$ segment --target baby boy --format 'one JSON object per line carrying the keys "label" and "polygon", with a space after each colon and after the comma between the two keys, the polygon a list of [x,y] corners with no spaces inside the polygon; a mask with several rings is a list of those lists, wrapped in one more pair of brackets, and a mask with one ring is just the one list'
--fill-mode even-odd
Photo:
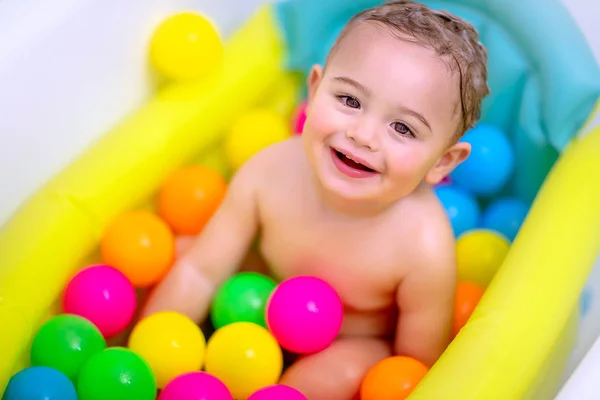
{"label": "baby boy", "polygon": [[231,180],[228,192],[218,211],[150,297],[143,315],[166,309],[181,312],[199,322],[206,318],[213,294],[220,284],[241,268],[255,237],[260,236],[259,252],[275,278],[284,279],[299,275],[313,275],[328,281],[341,296],[346,311],[340,335],[332,345],[320,353],[300,358],[285,371],[280,382],[297,388],[311,400],[349,400],[356,397],[363,376],[375,363],[393,354],[412,356],[430,367],[450,343],[456,278],[455,243],[448,217],[432,189],[471,153],[469,144],[458,140],[479,118],[482,99],[490,92],[487,85],[487,54],[473,26],[448,12],[436,11],[410,0],[390,2],[362,12],[349,21],[331,50],[324,67],[315,64],[308,77],[308,109],[303,134],[262,150],[241,167]]}

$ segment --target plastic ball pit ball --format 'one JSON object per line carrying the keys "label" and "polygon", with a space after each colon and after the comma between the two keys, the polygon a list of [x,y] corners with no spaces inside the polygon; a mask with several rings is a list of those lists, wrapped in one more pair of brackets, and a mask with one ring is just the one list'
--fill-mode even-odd
{"label": "plastic ball pit ball", "polygon": [[298,276],[281,282],[274,291],[267,306],[267,320],[268,328],[282,347],[292,352],[302,354],[319,352],[328,347],[338,335],[341,328],[343,317],[343,307],[342,302],[338,294],[328,283],[321,279],[309,276]]}
{"label": "plastic ball pit ball", "polygon": [[301,392],[294,388],[281,384],[276,384],[260,389],[256,392],[251,395],[247,400],[309,400]]}
{"label": "plastic ball pit ball", "polygon": [[529,211],[529,207],[522,201],[516,198],[500,198],[491,203],[483,212],[481,226],[483,228],[494,230],[505,236],[512,243]]}
{"label": "plastic ball pit ball", "polygon": [[105,338],[110,338],[122,332],[133,319],[137,305],[137,300],[135,290],[133,286],[122,272],[108,265],[93,265],[79,271],[68,283],[63,294],[62,303],[64,313],[79,315],[91,321],[100,331]]}
{"label": "plastic ball pit ball", "polygon": [[283,356],[282,351],[276,340],[264,327],[248,322],[237,322],[225,326],[215,331],[208,341],[206,352],[205,371],[222,381],[229,389],[235,399],[245,399],[254,392],[261,388],[278,383],[283,367]]}
{"label": "plastic ball pit ball", "polygon": [[233,170],[237,170],[250,158],[261,150],[271,145],[284,140],[291,136],[291,130],[285,118],[275,111],[268,109],[255,109],[247,112],[243,114],[235,121],[226,134],[224,148],[227,161]]}
{"label": "plastic ball pit ball", "polygon": [[435,189],[435,193],[442,204],[451,223],[455,237],[458,237],[467,231],[476,228],[479,222],[481,211],[478,203],[475,197],[467,192],[455,186],[445,185],[447,186],[440,186]]}
{"label": "plastic ball pit ball", "polygon": [[505,185],[513,173],[515,161],[514,151],[507,135],[495,126],[487,124],[480,124],[466,132],[460,141],[470,143],[472,148],[469,157],[455,168],[451,175],[455,184],[476,195],[483,196],[490,196],[499,192]]}
{"label": "plastic ball pit ball", "polygon": [[108,227],[102,236],[100,246],[104,263],[111,265],[123,272],[135,287],[145,288],[161,280],[170,268],[174,260],[175,252],[175,239],[170,227],[161,219],[153,213],[145,211],[131,211],[118,216]]}
{"label": "plastic ball pit ball", "polygon": [[53,368],[44,366],[33,366],[24,369],[15,374],[9,381],[1,400],[78,400],[77,393],[75,387],[68,377],[61,372]]}
{"label": "plastic ball pit ball", "polygon": [[154,68],[160,73],[170,79],[181,80],[200,77],[213,71],[221,65],[224,51],[222,42],[214,25],[204,16],[191,12],[182,12],[171,16],[163,21],[154,32],[150,42],[150,61]]}
{"label": "plastic ball pit ball", "polygon": [[180,374],[200,370],[204,362],[206,341],[203,332],[194,322],[184,315],[176,312],[165,311],[152,314],[146,317],[135,325],[129,337],[128,348],[138,354],[149,364],[153,371],[156,379],[158,388],[163,388],[167,383]]}
{"label": "plastic ball pit ball", "polygon": [[51,367],[65,374],[73,383],[77,382],[77,377],[82,366],[91,356],[102,351],[106,348],[106,341],[97,327],[85,318],[75,315],[62,314],[52,318],[43,324],[37,332],[33,339],[30,354],[30,361],[33,366],[44,366]]}
{"label": "plastic ball pit ball", "polygon": [[480,286],[471,282],[459,282],[457,288],[455,298],[454,317],[453,322],[452,337],[456,336],[469,319],[484,293],[484,289]]}
{"label": "plastic ball pit ball", "polygon": [[377,363],[368,371],[363,380],[360,389],[360,396],[361,400],[401,400],[407,398],[421,380],[428,373],[428,368],[416,359],[404,356],[391,356]]}
{"label": "plastic ball pit ball", "polygon": [[228,388],[217,378],[205,372],[197,371],[180,375],[168,383],[160,393],[157,400],[234,400]]}
{"label": "plastic ball pit ball", "polygon": [[510,248],[510,244],[505,237],[494,231],[485,229],[474,229],[463,234],[456,242],[457,272],[459,281],[470,281],[486,288],[502,264]]}
{"label": "plastic ball pit ball", "polygon": [[215,328],[217,329],[234,322],[252,322],[266,328],[265,313],[266,305],[271,294],[276,287],[276,283],[272,279],[265,275],[253,272],[242,272],[233,276],[224,283],[218,290],[211,304],[211,320]]}
{"label": "plastic ball pit ball", "polygon": [[217,209],[225,196],[227,189],[227,182],[220,174],[209,168],[199,165],[194,165],[182,168],[176,171],[167,178],[161,187],[158,199],[158,206],[159,214],[177,235],[198,235]]}
{"label": "plastic ball pit ball", "polygon": [[78,381],[77,388],[80,400],[127,400],[131,399],[140,400],[155,400],[157,387],[155,378],[149,365],[140,356],[129,350],[121,347],[111,347],[91,357],[81,370]]}

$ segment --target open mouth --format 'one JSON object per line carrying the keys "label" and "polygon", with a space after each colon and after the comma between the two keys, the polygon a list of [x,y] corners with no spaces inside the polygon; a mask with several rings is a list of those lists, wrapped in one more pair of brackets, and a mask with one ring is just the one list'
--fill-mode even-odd
{"label": "open mouth", "polygon": [[334,149],[332,150],[335,152],[335,156],[343,163],[349,167],[355,169],[367,172],[375,173],[376,171],[350,158],[344,154]]}
{"label": "open mouth", "polygon": [[340,172],[350,177],[355,178],[365,178],[372,177],[380,173],[369,166],[360,161],[358,161],[335,149],[331,147],[331,156],[334,164]]}

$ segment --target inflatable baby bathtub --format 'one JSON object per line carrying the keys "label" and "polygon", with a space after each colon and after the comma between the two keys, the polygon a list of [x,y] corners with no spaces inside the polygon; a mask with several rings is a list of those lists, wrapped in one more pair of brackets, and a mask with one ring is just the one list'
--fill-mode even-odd
{"label": "inflatable baby bathtub", "polygon": [[[557,393],[565,366],[576,339],[579,322],[579,298],[600,249],[600,209],[596,204],[600,194],[600,127],[579,136],[593,112],[600,94],[600,71],[580,31],[558,0],[509,2],[497,0],[432,0],[424,2],[435,8],[445,8],[475,23],[489,52],[489,82],[493,93],[484,102],[482,121],[497,125],[509,133],[516,152],[517,171],[504,191],[531,203],[531,209],[503,264],[470,320],[410,397],[417,400],[550,399]],[[241,112],[257,106],[272,107],[288,115],[301,99],[303,78],[312,63],[321,62],[343,25],[355,12],[379,3],[375,0],[292,0],[260,5],[226,40],[223,70],[211,81],[167,84],[29,197],[0,229],[0,314],[1,328],[0,388],[4,389],[11,375],[27,364],[29,343],[41,323],[56,312],[61,292],[71,274],[97,257],[97,247],[104,228],[118,213],[151,204],[156,190],[169,173],[186,163],[201,162],[229,174],[221,149],[222,135]]]}

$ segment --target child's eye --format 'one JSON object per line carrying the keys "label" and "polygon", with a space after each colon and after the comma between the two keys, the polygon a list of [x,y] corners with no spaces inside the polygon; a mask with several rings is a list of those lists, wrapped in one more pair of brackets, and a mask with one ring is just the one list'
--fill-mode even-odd
{"label": "child's eye", "polygon": [[394,122],[393,124],[392,122],[392,126],[396,132],[400,133],[403,136],[409,136],[414,137],[414,135],[412,131],[406,124],[398,122]]}
{"label": "child's eye", "polygon": [[354,98],[350,96],[344,95],[339,95],[341,96],[337,96],[343,104],[351,108],[355,108],[356,109],[360,108],[360,103]]}

